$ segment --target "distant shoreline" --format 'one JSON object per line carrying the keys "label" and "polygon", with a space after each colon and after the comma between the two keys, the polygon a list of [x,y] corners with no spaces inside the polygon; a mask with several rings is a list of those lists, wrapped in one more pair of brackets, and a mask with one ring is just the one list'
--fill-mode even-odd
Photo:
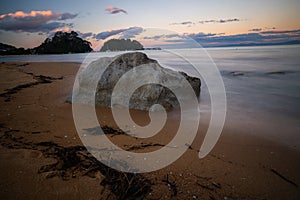
{"label": "distant shoreline", "polygon": [[[0,59],[3,57],[11,57],[16,56],[14,57],[23,56],[38,56],[57,55],[74,55],[79,54],[98,53],[108,53],[112,52],[115,53],[119,52],[138,51],[160,51],[165,49],[162,47],[157,47],[151,48],[153,47],[148,47],[142,50],[134,50],[116,51],[103,51],[103,52],[99,50],[95,51],[94,50],[90,52],[82,53],[69,53],[51,54],[25,54],[13,55],[15,54],[7,55],[0,55]],[[291,44],[284,44],[286,43],[280,44],[253,44],[247,45],[242,44],[234,45],[229,45],[211,46],[203,46],[201,47],[206,49],[223,48],[229,48],[248,47],[265,47],[284,46],[296,46],[300,45],[300,40],[299,43]],[[176,49],[194,49],[194,47],[192,48],[173,48]]]}
{"label": "distant shoreline", "polygon": [[[51,62],[73,63],[83,63],[87,58],[90,60],[95,60],[101,57],[110,57],[122,54],[128,52],[133,52],[131,51],[114,51],[108,52],[92,51],[94,52],[85,53],[63,54],[44,54],[22,55],[0,55],[0,63],[7,62],[48,62],[53,63]],[[212,51],[218,51],[220,54],[224,51],[228,51],[245,50],[250,49],[248,50],[258,49],[263,50],[264,48],[267,52],[269,48],[283,48],[287,49],[294,48],[299,48],[299,45],[279,45],[277,46],[252,46],[248,47],[244,46],[238,47],[214,47],[204,48],[209,54],[211,50]],[[150,56],[155,56],[164,52],[164,49],[160,50],[137,50],[145,53]],[[183,49],[169,49],[167,50],[183,51],[181,52],[192,51],[196,51],[197,48],[187,48]],[[198,48],[200,50],[202,48]]]}
{"label": "distant shoreline", "polygon": [[300,41],[296,43],[282,43],[278,44],[274,43],[264,44],[238,44],[226,45],[210,46],[203,46],[203,48],[214,48],[229,47],[254,47],[269,46],[287,46],[300,45]]}

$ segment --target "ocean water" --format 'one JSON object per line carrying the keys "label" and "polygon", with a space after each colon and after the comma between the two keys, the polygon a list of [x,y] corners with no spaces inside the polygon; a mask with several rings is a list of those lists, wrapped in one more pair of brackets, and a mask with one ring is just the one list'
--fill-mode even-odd
{"label": "ocean water", "polygon": [[238,123],[240,127],[255,135],[259,135],[284,144],[294,149],[300,150],[300,45],[294,46],[279,46],[257,47],[229,48],[211,49],[209,52],[222,74],[226,89],[228,108],[228,112],[227,123]]}
{"label": "ocean water", "polygon": [[[181,49],[157,51],[144,51],[148,56],[157,60],[165,67],[185,72],[191,75],[201,77],[203,85],[201,92],[200,102],[203,113],[210,112],[210,98],[207,86],[203,80],[203,74],[197,72],[196,68],[201,71],[207,71],[212,77],[221,75],[224,83],[227,99],[227,114],[225,126],[234,127],[240,130],[241,134],[248,133],[261,136],[265,138],[279,142],[293,149],[300,150],[300,45],[289,45],[287,46],[242,47],[195,49]],[[0,62],[86,62],[97,59],[101,57],[111,57],[124,52],[96,52],[98,53],[83,54],[43,55],[5,56],[0,57]]]}

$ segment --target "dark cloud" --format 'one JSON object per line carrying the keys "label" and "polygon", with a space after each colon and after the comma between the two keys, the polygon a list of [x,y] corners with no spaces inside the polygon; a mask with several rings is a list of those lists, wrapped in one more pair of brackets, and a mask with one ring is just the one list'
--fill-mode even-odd
{"label": "dark cloud", "polygon": [[133,38],[137,35],[138,35],[144,31],[143,28],[139,27],[132,27],[128,29],[127,30],[122,32],[122,34],[121,38],[125,39],[129,39]]}
{"label": "dark cloud", "polygon": [[275,30],[277,28],[275,27],[270,27],[272,28],[268,27],[263,28],[266,30]]}
{"label": "dark cloud", "polygon": [[176,34],[161,34],[163,35],[148,36],[147,36],[142,39],[151,40],[156,40],[165,39],[176,38],[180,39],[178,38],[184,38],[187,36]]}
{"label": "dark cloud", "polygon": [[91,32],[83,33],[79,31],[75,31],[77,32],[79,37],[85,39],[91,38],[95,37],[95,34]]}
{"label": "dark cloud", "polygon": [[65,20],[72,19],[78,16],[78,14],[64,13],[62,13],[58,20]]}
{"label": "dark cloud", "polygon": [[127,11],[121,8],[118,8],[114,6],[110,6],[106,7],[105,11],[108,11],[109,14],[113,14],[122,13],[128,14]]}
{"label": "dark cloud", "polygon": [[[213,20],[215,19],[208,20],[198,21],[197,23],[203,24],[212,23],[219,23],[221,24],[226,23],[237,22],[241,21],[241,20],[237,18],[234,18],[230,19],[225,19]],[[196,24],[195,22],[189,21],[183,21],[185,22],[173,23],[169,24],[172,25],[180,25],[191,26]]]}
{"label": "dark cloud", "polygon": [[22,27],[22,30],[25,32],[29,32],[33,33],[36,32],[40,32],[49,33],[50,31],[63,30],[66,26],[68,27],[72,27],[73,25],[72,23],[66,24],[67,23],[55,22],[51,22],[47,23],[41,24],[37,26],[34,26]]}
{"label": "dark cloud", "polygon": [[170,48],[184,48],[195,47],[195,41],[204,47],[211,47],[234,46],[262,45],[296,44],[300,44],[300,30],[289,30],[267,31],[261,32],[257,31],[253,33],[251,29],[249,33],[230,35],[226,35],[223,33],[203,33],[203,32],[181,35],[177,34],[163,35],[157,35],[144,37],[143,39],[147,40],[149,39],[162,41],[161,47]]}
{"label": "dark cloud", "polygon": [[103,40],[111,36],[116,35],[126,30],[127,29],[116,29],[118,30],[114,30],[101,32],[95,35],[95,38],[99,40]]}
{"label": "dark cloud", "polygon": [[146,36],[142,39],[149,40],[158,40],[164,37],[164,35],[156,35],[154,36]]}
{"label": "dark cloud", "polygon": [[206,33],[208,34],[201,32],[196,34],[195,33],[191,34],[188,34],[189,37],[195,38],[199,39],[197,38],[205,38],[210,37],[218,35],[214,33]]}
{"label": "dark cloud", "polygon": [[263,32],[270,33],[274,31],[266,31],[269,30],[275,30],[276,28],[275,27],[269,28],[270,27],[266,27],[264,28],[254,28],[247,31],[252,32],[258,32],[265,33]]}
{"label": "dark cloud", "polygon": [[262,34],[294,34],[292,33],[300,34],[300,30],[285,30],[281,31],[266,31],[260,33]]}
{"label": "dark cloud", "polygon": [[31,33],[38,32],[49,32],[56,29],[60,29],[67,26],[72,26],[72,22],[68,24],[62,21],[75,18],[78,14],[62,13],[55,13],[49,10],[50,11],[32,11],[29,13],[25,13],[22,11],[18,11],[14,13],[11,13],[0,15],[0,28],[1,30],[18,32],[27,32]]}
{"label": "dark cloud", "polygon": [[174,23],[169,24],[171,25],[190,25],[188,26],[195,24],[191,21],[184,21],[186,22]]}
{"label": "dark cloud", "polygon": [[284,30],[282,31],[269,31],[253,33],[249,33],[232,35],[209,34],[202,33],[192,34],[188,34],[186,35],[190,37],[199,43],[203,46],[209,47],[216,46],[222,46],[245,45],[253,45],[258,44],[256,45],[272,44],[295,43],[300,43],[300,30]]}
{"label": "dark cloud", "polygon": [[213,20],[207,20],[199,21],[197,22],[201,24],[212,23],[223,23],[238,22],[242,20],[235,18],[232,19],[227,19]]}
{"label": "dark cloud", "polygon": [[137,35],[141,33],[144,30],[140,27],[128,27],[130,28],[118,29],[109,31],[105,31],[97,34],[95,35],[95,39],[99,40],[103,40],[111,36],[121,34],[122,32],[121,38],[132,38]]}
{"label": "dark cloud", "polygon": [[222,23],[235,22],[239,22],[240,20],[241,19],[233,18],[235,19],[230,19],[224,20],[222,19],[218,21],[215,22],[217,23]]}
{"label": "dark cloud", "polygon": [[260,28],[253,28],[255,29],[250,29],[249,32],[259,32],[263,30]]}

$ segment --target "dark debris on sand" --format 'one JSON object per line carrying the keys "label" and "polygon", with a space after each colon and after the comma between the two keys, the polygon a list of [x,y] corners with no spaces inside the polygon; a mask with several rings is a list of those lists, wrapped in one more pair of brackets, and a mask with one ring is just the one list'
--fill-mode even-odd
{"label": "dark debris on sand", "polygon": [[107,135],[111,135],[111,137],[118,135],[125,135],[126,133],[120,130],[117,130],[112,128],[108,126],[104,126],[100,128],[100,126],[95,126],[97,127],[82,129],[88,132],[89,134],[94,135],[99,135],[103,134]]}
{"label": "dark debris on sand", "polygon": [[122,200],[123,199],[144,199],[151,191],[152,183],[141,174],[124,173],[113,169],[103,164],[90,154],[84,146],[77,146],[65,147],[53,142],[45,142],[33,143],[24,141],[24,137],[16,137],[14,133],[22,132],[19,130],[8,129],[2,125],[0,127],[2,133],[0,137],[0,145],[7,148],[16,149],[28,149],[41,151],[46,158],[53,158],[56,160],[53,164],[42,166],[37,173],[45,173],[47,178],[58,177],[65,181],[75,177],[86,176],[93,178],[100,176],[103,178],[100,183],[104,188],[108,188],[110,192],[114,194],[115,198]]}
{"label": "dark debris on sand", "polygon": [[65,77],[59,77],[57,78],[48,76],[40,75],[35,75],[32,73],[25,73],[32,76],[36,81],[34,82],[27,83],[19,85],[9,89],[6,89],[5,92],[1,93],[0,96],[1,97],[5,98],[4,102],[10,102],[13,94],[15,94],[24,89],[28,88],[41,84],[47,84],[51,83],[55,80],[61,80]]}

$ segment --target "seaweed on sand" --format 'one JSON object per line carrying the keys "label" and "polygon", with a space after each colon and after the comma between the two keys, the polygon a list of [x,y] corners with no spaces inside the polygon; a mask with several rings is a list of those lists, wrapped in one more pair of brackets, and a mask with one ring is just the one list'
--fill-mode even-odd
{"label": "seaweed on sand", "polygon": [[[1,128],[4,133],[0,138],[0,144],[4,147],[15,149],[28,149],[41,151],[45,157],[52,158],[56,160],[53,164],[42,166],[37,173],[47,173],[46,178],[59,177],[64,180],[68,180],[75,177],[86,176],[93,178],[97,177],[99,175],[103,177],[100,183],[103,187],[108,187],[109,191],[118,199],[142,199],[150,192],[152,183],[141,174],[126,173],[115,170],[103,164],[90,154],[84,146],[75,146],[65,147],[53,142],[41,142],[37,143],[25,142],[23,137],[15,137],[12,133],[17,133],[21,130],[10,130],[1,126]],[[2,128],[6,129],[4,132]]]}

